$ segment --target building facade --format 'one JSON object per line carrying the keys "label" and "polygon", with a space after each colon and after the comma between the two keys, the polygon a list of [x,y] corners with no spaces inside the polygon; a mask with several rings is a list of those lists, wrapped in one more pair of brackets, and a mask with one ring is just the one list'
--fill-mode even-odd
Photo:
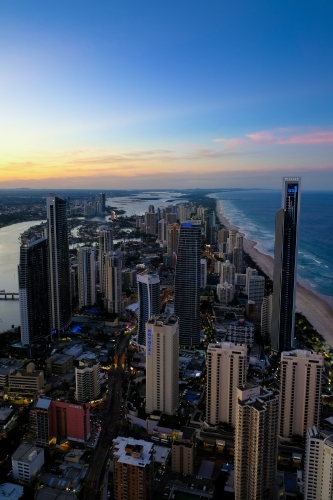
{"label": "building facade", "polygon": [[235,500],[271,500],[276,475],[278,448],[278,417],[279,395],[278,391],[265,389],[260,387],[245,387],[237,390],[236,426],[235,431],[235,475],[234,480]]}
{"label": "building facade", "polygon": [[99,281],[101,294],[105,292],[104,287],[105,289],[105,271],[104,273],[105,265],[105,257],[108,253],[113,251],[113,231],[112,227],[102,227],[99,232],[99,253],[98,257],[99,265]]}
{"label": "building facade", "polygon": [[181,223],[179,239],[176,269],[175,284],[175,313],[179,320],[179,336],[180,345],[189,346],[196,346],[200,344],[200,331],[201,327],[200,318],[200,295],[201,273],[201,221],[190,221]]}
{"label": "building facade", "polygon": [[307,500],[320,500],[333,498],[333,436],[331,432],[318,429],[315,425],[307,429],[306,438],[305,467],[304,471],[305,475],[305,483],[304,498]]}
{"label": "building facade", "polygon": [[44,338],[51,333],[50,312],[50,306],[48,280],[47,239],[43,237],[34,236],[30,239],[28,235],[21,236],[20,261],[18,268],[19,296],[21,327],[21,343],[28,345],[37,339]]}
{"label": "building facade", "polygon": [[299,177],[291,178],[283,178],[282,208],[276,212],[276,226],[275,245],[274,264],[273,287],[274,292],[273,297],[272,329],[271,342],[271,347],[273,351],[279,353],[290,350],[294,347],[295,312],[296,298],[297,272],[298,240],[299,219],[300,211],[300,193],[301,181]]}
{"label": "building facade", "polygon": [[178,320],[176,316],[163,314],[164,315],[153,316],[146,322],[146,412],[150,413],[155,410],[163,412],[172,416],[179,403],[179,333]]}
{"label": "building facade", "polygon": [[20,482],[27,484],[31,484],[40,470],[44,464],[44,449],[36,447],[29,444],[21,444],[12,455],[12,461],[13,479]]}
{"label": "building facade", "polygon": [[137,275],[138,295],[139,308],[138,327],[138,341],[139,345],[144,346],[146,341],[146,322],[154,315],[159,315],[160,311],[160,280],[158,274],[141,274]]}
{"label": "building facade", "polygon": [[209,344],[207,351],[206,413],[206,420],[209,425],[216,426],[221,422],[234,426],[236,421],[237,388],[244,385],[246,381],[247,367],[247,347],[244,345],[238,345],[228,342],[214,344]]}
{"label": "building facade", "polygon": [[122,256],[119,250],[115,252],[110,252],[104,255],[104,272],[105,278],[104,289],[106,306],[109,312],[119,314],[121,314],[122,310]]}
{"label": "building facade", "polygon": [[314,353],[310,351],[302,350],[295,350],[281,353],[281,361],[280,390],[281,394],[280,409],[280,424],[279,435],[284,438],[290,438],[294,435],[305,437],[307,428],[314,426],[319,427],[320,419],[320,413],[324,359],[321,353]]}
{"label": "building facade", "polygon": [[48,256],[49,289],[50,299],[50,310],[51,328],[61,332],[68,325],[71,319],[71,304],[70,281],[69,249],[68,240],[67,215],[66,216],[67,204],[66,200],[53,195],[47,197],[47,222]]}
{"label": "building facade", "polygon": [[78,287],[79,305],[80,309],[87,306],[93,306],[96,302],[96,249],[93,247],[78,247]]}
{"label": "building facade", "polygon": [[169,224],[167,228],[167,254],[170,259],[171,265],[174,269],[175,268],[177,260],[178,245],[179,237],[179,233],[180,229],[179,225],[175,223],[176,224]]}
{"label": "building facade", "polygon": [[83,360],[79,362],[79,366],[75,368],[75,374],[76,386],[75,399],[80,402],[92,401],[96,399],[100,394],[100,363],[96,360]]}

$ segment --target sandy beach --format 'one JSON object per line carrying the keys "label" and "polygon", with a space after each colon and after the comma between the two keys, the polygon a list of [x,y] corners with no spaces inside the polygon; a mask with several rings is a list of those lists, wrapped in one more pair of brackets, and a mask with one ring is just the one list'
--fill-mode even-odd
{"label": "sandy beach", "polygon": [[[296,310],[304,315],[312,325],[323,337],[328,344],[333,347],[333,298],[320,294],[314,292],[305,280],[298,279],[296,302]],[[262,253],[256,248],[257,242],[244,238],[244,250],[258,265],[268,277],[273,278],[273,271],[274,259],[270,256]],[[217,214],[220,221],[223,225],[230,229],[234,229],[238,230],[239,228],[230,224],[229,220],[225,217],[220,208],[219,203],[217,203]]]}

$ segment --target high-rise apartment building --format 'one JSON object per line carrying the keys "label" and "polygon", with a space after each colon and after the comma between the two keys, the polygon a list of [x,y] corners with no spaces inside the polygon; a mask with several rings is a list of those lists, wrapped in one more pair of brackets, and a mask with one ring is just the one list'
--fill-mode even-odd
{"label": "high-rise apartment building", "polygon": [[204,223],[205,239],[207,244],[211,245],[215,243],[215,227],[216,223],[215,218],[215,213],[214,211],[205,216]]}
{"label": "high-rise apartment building", "polygon": [[241,234],[237,233],[236,238],[235,245],[233,249],[232,254],[233,263],[235,267],[235,272],[238,273],[242,273],[243,271],[243,237]]}
{"label": "high-rise apartment building", "polygon": [[195,346],[200,344],[200,307],[201,261],[201,221],[190,221],[181,223],[178,247],[175,282],[175,313],[179,320],[180,345],[191,346]]}
{"label": "high-rise apartment building", "polygon": [[173,472],[175,472],[192,475],[194,472],[195,444],[196,433],[196,429],[189,427],[182,427],[176,439],[172,441],[172,462],[171,466]]}
{"label": "high-rise apartment building", "polygon": [[305,481],[304,498],[307,500],[316,500],[333,499],[333,436],[332,432],[321,430],[314,426],[307,429],[306,438],[305,469]]}
{"label": "high-rise apartment building", "polygon": [[167,254],[171,259],[173,269],[174,268],[175,268],[177,260],[177,257],[178,245],[180,228],[178,224],[172,224],[167,226]]}
{"label": "high-rise apartment building", "polygon": [[112,313],[121,314],[122,310],[122,256],[119,250],[115,252],[110,252],[104,255],[104,271],[105,281],[104,286],[105,300],[108,311]]}
{"label": "high-rise apartment building", "polygon": [[273,303],[272,324],[271,347],[274,352],[279,352],[291,350],[294,346],[295,309],[296,299],[297,271],[298,239],[298,233],[300,209],[300,192],[301,180],[297,177],[293,178],[285,177],[283,181],[282,208],[276,212],[276,225],[273,284]]}
{"label": "high-rise apartment building", "polygon": [[236,238],[238,234],[239,234],[237,230],[229,230],[229,234],[227,242],[228,246],[227,245],[228,253],[232,254],[233,250],[236,246]]}
{"label": "high-rise apartment building", "polygon": [[79,247],[77,256],[78,260],[78,287],[79,305],[80,309],[86,306],[91,306],[95,304],[96,300],[96,249],[93,247]]}
{"label": "high-rise apartment building", "polygon": [[51,333],[50,320],[50,309],[48,279],[47,246],[47,242],[46,238],[25,234],[21,236],[20,261],[18,268],[19,296],[21,327],[21,343],[28,345],[37,339],[44,338]]}
{"label": "high-rise apartment building", "polygon": [[207,259],[203,258],[200,262],[201,268],[201,280],[200,284],[201,288],[205,288],[207,285]]}
{"label": "high-rise apartment building", "polygon": [[100,365],[99,361],[95,360],[86,359],[79,362],[79,366],[75,368],[75,374],[76,386],[75,399],[80,402],[92,401],[96,399],[100,394]]}
{"label": "high-rise apartment building", "polygon": [[256,307],[261,307],[264,298],[265,290],[265,280],[264,276],[261,276],[253,274],[248,277],[247,287],[248,301],[254,302]]}
{"label": "high-rise apartment building", "polygon": [[131,438],[119,437],[113,440],[113,468],[114,490],[114,496],[115,500],[151,500],[153,496],[154,482],[154,445],[144,440],[138,440]]}
{"label": "high-rise apartment building", "polygon": [[226,260],[226,261],[222,263],[221,268],[220,283],[223,284],[227,282],[228,283],[233,285],[235,281],[235,272],[236,272],[234,264],[233,264],[228,260]]}
{"label": "high-rise apartment building", "polygon": [[53,195],[49,195],[46,200],[47,206],[47,227],[48,249],[49,290],[50,298],[50,306],[51,328],[61,331],[68,325],[71,319],[70,271],[69,258],[68,234],[66,210],[66,200]]}
{"label": "high-rise apartment building", "polygon": [[166,220],[162,219],[158,221],[158,240],[162,242],[168,241],[167,240],[167,225]]}
{"label": "high-rise apartment building", "polygon": [[207,351],[206,413],[206,420],[209,425],[217,426],[221,422],[235,426],[236,418],[237,388],[246,384],[247,364],[247,347],[244,345],[238,345],[228,342],[209,344]]}
{"label": "high-rise apartment building", "polygon": [[272,310],[273,298],[272,293],[271,295],[264,297],[263,300],[261,311],[261,332],[263,339],[264,337],[265,343],[269,341],[271,336],[272,318]]}
{"label": "high-rise apartment building", "polygon": [[219,302],[223,305],[229,305],[232,300],[234,299],[235,291],[234,285],[230,284],[226,282],[226,283],[217,285],[217,295]]}
{"label": "high-rise apartment building", "polygon": [[223,228],[218,231],[218,244],[227,243],[227,242],[229,235],[229,230],[225,228]]}
{"label": "high-rise apartment building", "polygon": [[100,193],[100,201],[99,199],[100,205],[100,212],[103,213],[106,211],[106,194],[104,193]]}
{"label": "high-rise apartment building", "polygon": [[146,212],[145,215],[145,233],[151,235],[156,236],[157,232],[157,220],[155,212]]}
{"label": "high-rise apartment building", "polygon": [[178,406],[179,400],[179,335],[178,320],[175,315],[168,315],[165,314],[153,316],[146,322],[146,412],[150,413],[155,410],[172,415]]}
{"label": "high-rise apartment building", "polygon": [[320,420],[321,390],[324,361],[322,354],[304,350],[295,350],[281,353],[280,378],[280,390],[281,394],[280,411],[280,422],[279,435],[284,438],[290,438],[294,435],[305,436],[307,428],[313,426],[319,426]]}
{"label": "high-rise apartment building", "polygon": [[160,280],[158,274],[141,274],[137,275],[138,295],[139,308],[138,327],[138,344],[144,347],[146,339],[146,322],[154,315],[159,315],[160,311]]}
{"label": "high-rise apartment building", "polygon": [[278,417],[279,395],[278,391],[265,389],[260,387],[245,387],[237,389],[237,399],[235,437],[235,475],[234,480],[235,500],[271,500],[276,475],[278,446]]}
{"label": "high-rise apartment building", "polygon": [[105,255],[113,251],[113,231],[111,227],[104,227],[100,229],[99,234],[99,276],[100,292],[105,293],[104,287],[105,285],[105,265],[104,263]]}

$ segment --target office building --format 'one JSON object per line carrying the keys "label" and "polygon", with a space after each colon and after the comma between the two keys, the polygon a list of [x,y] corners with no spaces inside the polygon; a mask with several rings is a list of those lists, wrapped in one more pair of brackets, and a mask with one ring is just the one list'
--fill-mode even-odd
{"label": "office building", "polygon": [[206,420],[209,425],[216,426],[221,422],[234,426],[236,421],[237,388],[244,385],[246,381],[247,367],[247,347],[244,345],[238,345],[228,342],[209,344],[207,351],[206,411]]}
{"label": "office building", "polygon": [[119,437],[113,440],[113,466],[114,496],[115,500],[152,500],[154,485],[154,445],[144,440],[138,440],[131,438]]}
{"label": "office building", "polygon": [[100,201],[99,199],[100,205],[100,212],[103,213],[106,211],[106,194],[104,193],[100,193]]}
{"label": "office building", "polygon": [[201,288],[205,288],[207,285],[207,259],[204,258],[200,260],[201,270],[201,279],[200,284]]}
{"label": "office building", "polygon": [[319,429],[315,426],[308,428],[306,434],[305,472],[305,481],[304,498],[307,500],[316,500],[333,499],[333,437],[332,432]]}
{"label": "office building", "polygon": [[178,224],[171,224],[173,225],[168,225],[167,230],[167,254],[169,258],[170,256],[172,268],[176,268],[177,257],[178,245],[180,228]]}
{"label": "office building", "polygon": [[278,447],[278,417],[279,395],[278,391],[265,389],[260,387],[246,387],[237,389],[235,440],[235,473],[234,480],[235,500],[271,500],[276,475]]}
{"label": "office building", "polygon": [[227,282],[228,283],[233,285],[235,281],[235,272],[236,272],[234,264],[233,264],[228,260],[227,260],[221,264],[221,268],[220,283],[223,284]]}
{"label": "office building", "polygon": [[176,440],[172,440],[172,458],[171,467],[173,472],[177,472],[181,474],[185,474],[190,475],[194,474],[195,443],[196,433],[196,429],[189,427],[182,427],[179,432]]}
{"label": "office building", "polygon": [[53,195],[49,195],[46,200],[47,206],[47,221],[48,255],[49,281],[51,327],[53,330],[62,331],[70,323],[71,317],[70,269],[69,260],[68,232],[66,210],[66,200]]}
{"label": "office building", "polygon": [[79,362],[79,366],[75,368],[75,374],[76,386],[75,399],[80,402],[89,402],[97,399],[100,394],[100,363],[96,360],[84,359]]}
{"label": "office building", "polygon": [[44,464],[44,449],[36,447],[30,444],[21,444],[12,455],[12,460],[13,480],[21,482],[25,484],[31,484]]}
{"label": "office building", "polygon": [[227,337],[230,342],[244,344],[248,347],[252,347],[254,342],[254,324],[244,319],[238,319],[240,320],[233,321],[228,324],[227,333]]}
{"label": "office building", "polygon": [[294,346],[295,311],[296,299],[297,271],[298,239],[298,235],[300,208],[300,187],[301,183],[300,178],[283,178],[282,208],[276,212],[275,252],[274,257],[273,296],[272,328],[271,343],[272,351],[280,353],[283,351],[291,350]]}
{"label": "office building", "polygon": [[235,289],[233,285],[226,282],[226,283],[217,285],[217,295],[219,302],[223,305],[229,305],[232,301],[234,298],[235,293]]}
{"label": "office building", "polygon": [[249,276],[247,284],[247,289],[248,301],[254,302],[256,307],[261,307],[263,302],[265,291],[265,280],[264,276],[261,276],[253,274]]}
{"label": "office building", "polygon": [[280,411],[280,426],[279,433],[282,438],[290,438],[294,435],[305,437],[307,428],[314,426],[319,427],[320,419],[321,391],[324,362],[323,354],[304,350],[295,350],[281,353],[280,378],[280,390],[281,394]]}
{"label": "office building", "polygon": [[85,307],[94,305],[96,302],[96,252],[97,254],[95,247],[79,247],[77,256],[78,260],[78,285],[79,307],[80,309]]}
{"label": "office building", "polygon": [[85,403],[81,404],[49,399],[43,397],[38,399],[36,406],[37,432],[36,443],[41,446],[48,446],[53,443],[54,444],[61,439],[65,438],[72,441],[84,443],[89,439],[91,431],[90,424],[90,404]]}
{"label": "office building", "polygon": [[272,310],[273,298],[272,293],[271,295],[264,297],[263,300],[261,311],[261,333],[263,338],[266,343],[270,342],[271,335],[272,319]]}
{"label": "office building", "polygon": [[146,339],[146,322],[154,315],[159,315],[160,311],[160,280],[158,274],[141,274],[137,275],[138,295],[139,308],[138,315],[138,344],[144,347]]}
{"label": "office building", "polygon": [[105,293],[105,276],[104,265],[105,255],[113,251],[113,229],[110,227],[105,227],[100,229],[99,234],[99,279],[100,289],[101,293]]}
{"label": "office building", "polygon": [[165,219],[162,219],[158,221],[158,240],[163,243],[167,241],[167,223]]}
{"label": "office building", "polygon": [[145,233],[150,235],[155,236],[157,235],[157,220],[155,212],[146,212],[145,215]]}
{"label": "office building", "polygon": [[20,262],[18,268],[19,296],[21,327],[21,340],[22,344],[29,345],[35,340],[44,338],[51,333],[49,292],[48,283],[47,244],[46,238],[34,235],[30,238],[28,234],[24,234],[21,238],[20,257]]}
{"label": "office building", "polygon": [[191,346],[196,346],[200,344],[200,330],[201,326],[200,319],[200,295],[201,273],[201,225],[200,221],[191,221],[181,223],[178,247],[175,282],[175,314],[179,319],[180,345]]}
{"label": "office building", "polygon": [[178,320],[175,315],[170,315],[165,314],[153,316],[146,322],[146,412],[150,413],[155,410],[160,411],[169,415],[173,415],[178,406],[179,400],[179,335]]}
{"label": "office building", "polygon": [[110,252],[104,255],[104,274],[105,278],[104,289],[106,306],[109,313],[121,314],[122,310],[122,256],[119,250],[115,252]]}

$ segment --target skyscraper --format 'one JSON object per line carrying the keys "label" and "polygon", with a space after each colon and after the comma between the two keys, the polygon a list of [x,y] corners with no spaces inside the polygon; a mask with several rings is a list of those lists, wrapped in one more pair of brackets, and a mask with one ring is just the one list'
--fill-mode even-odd
{"label": "skyscraper", "polygon": [[108,312],[119,314],[121,314],[122,310],[122,256],[119,250],[115,252],[110,252],[104,255],[104,264],[105,268],[104,272],[105,276],[104,288],[106,305],[107,305]]}
{"label": "skyscraper", "polygon": [[178,406],[179,400],[179,337],[178,320],[175,315],[170,315],[165,314],[153,316],[146,322],[146,412],[150,413],[155,410],[172,415]]}
{"label": "skyscraper", "polygon": [[95,304],[96,300],[96,249],[93,247],[80,247],[78,250],[78,285],[79,305],[80,309],[86,306],[91,306]]}
{"label": "skyscraper", "polygon": [[79,366],[75,368],[75,377],[76,385],[75,400],[82,402],[91,401],[95,399],[99,396],[100,392],[100,364],[98,360],[84,359],[79,362]]}
{"label": "skyscraper", "polygon": [[278,411],[279,393],[275,390],[270,390],[259,387],[246,387],[237,389],[238,397],[236,412],[235,445],[235,500],[268,500],[272,498],[272,492],[276,476],[278,443]]}
{"label": "skyscraper", "polygon": [[49,285],[50,299],[50,305],[51,327],[60,331],[64,329],[69,323],[71,319],[70,269],[69,260],[68,232],[66,210],[66,200],[53,195],[47,196],[47,226],[48,248]]}
{"label": "skyscraper", "polygon": [[160,311],[160,280],[158,274],[143,274],[137,275],[138,295],[139,308],[138,327],[138,344],[144,346],[146,341],[146,322],[154,315],[159,315]]}
{"label": "skyscraper", "polygon": [[48,280],[47,247],[47,242],[46,238],[33,235],[25,234],[21,236],[20,261],[18,268],[19,294],[21,327],[21,343],[28,345],[36,339],[49,335],[51,330],[50,325],[49,297]]}
{"label": "skyscraper", "polygon": [[99,234],[99,281],[101,294],[105,292],[104,288],[105,286],[105,273],[104,268],[105,262],[104,264],[105,255],[113,250],[113,231],[111,227],[104,227],[100,229]]}
{"label": "skyscraper", "polygon": [[106,197],[105,193],[100,193],[100,201],[99,199],[100,205],[100,212],[103,213],[106,211]]}
{"label": "skyscraper", "polygon": [[171,259],[173,269],[176,265],[177,255],[179,236],[180,229],[178,224],[174,223],[176,224],[168,225],[167,230],[167,254]]}
{"label": "skyscraper", "polygon": [[175,313],[179,320],[180,345],[191,346],[196,346],[200,344],[200,296],[201,274],[201,221],[195,221],[184,222],[181,224],[178,247],[175,282]]}
{"label": "skyscraper", "polygon": [[207,351],[207,369],[206,392],[206,420],[209,425],[217,426],[221,422],[234,426],[236,421],[237,388],[241,386],[245,385],[247,372],[247,347],[244,345],[238,345],[228,342],[209,344]]}
{"label": "skyscraper", "polygon": [[283,181],[282,208],[276,212],[276,226],[274,268],[273,293],[272,329],[271,342],[271,347],[274,352],[279,352],[290,350],[294,347],[294,330],[297,275],[298,235],[300,202],[300,191],[301,179],[297,177],[293,178],[285,177]]}
{"label": "skyscraper", "polygon": [[320,430],[314,426],[307,429],[306,442],[305,467],[305,483],[304,498],[307,500],[316,500],[331,499],[333,496],[333,436],[331,431]]}
{"label": "skyscraper", "polygon": [[311,426],[319,426],[320,420],[321,390],[324,362],[322,354],[304,350],[296,350],[281,353],[281,366],[280,389],[281,394],[280,409],[280,424],[279,435],[284,438],[290,438],[294,435],[305,436],[307,428]]}

